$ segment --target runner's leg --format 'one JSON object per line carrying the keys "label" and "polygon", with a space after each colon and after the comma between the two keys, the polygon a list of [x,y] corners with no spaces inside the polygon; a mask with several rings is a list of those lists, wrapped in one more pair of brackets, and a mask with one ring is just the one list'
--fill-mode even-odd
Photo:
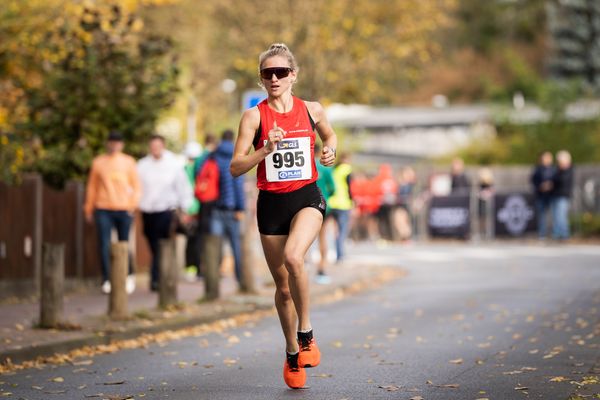
{"label": "runner's leg", "polygon": [[284,235],[261,235],[261,241],[265,257],[276,286],[275,300],[275,304],[286,341],[286,350],[289,354],[298,352],[298,345],[296,337],[296,315],[288,282],[289,276],[288,272],[284,265],[284,248],[288,236]]}
{"label": "runner's leg", "polygon": [[309,310],[309,297],[308,276],[304,268],[304,258],[309,248],[317,236],[321,227],[323,220],[322,214],[316,209],[311,207],[307,207],[299,211],[292,220],[290,231],[283,254],[285,266],[289,275],[289,287],[299,321],[298,326],[298,331],[305,331],[311,329]]}

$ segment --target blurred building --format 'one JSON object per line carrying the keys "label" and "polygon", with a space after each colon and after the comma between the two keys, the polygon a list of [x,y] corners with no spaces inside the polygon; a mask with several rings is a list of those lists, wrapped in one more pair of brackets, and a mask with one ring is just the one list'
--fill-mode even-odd
{"label": "blurred building", "polygon": [[[334,126],[344,128],[350,135],[355,164],[370,164],[389,163],[395,165],[409,164],[416,161],[439,157],[453,152],[476,140],[484,140],[496,136],[496,122],[509,120],[514,123],[525,124],[540,122],[549,118],[549,114],[536,106],[526,104],[518,108],[504,108],[488,105],[462,105],[438,107],[374,107],[362,105],[348,105],[334,104],[327,108],[328,118]],[[581,101],[568,106],[566,112],[567,118],[571,120],[585,120],[600,116],[600,101]]]}

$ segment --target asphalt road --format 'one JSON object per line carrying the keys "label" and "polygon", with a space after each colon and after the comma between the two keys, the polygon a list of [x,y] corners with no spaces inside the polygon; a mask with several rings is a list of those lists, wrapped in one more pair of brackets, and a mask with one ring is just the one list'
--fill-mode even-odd
{"label": "asphalt road", "polygon": [[0,376],[0,396],[12,393],[8,398],[45,399],[123,398],[127,395],[150,399],[412,399],[565,399],[577,392],[586,395],[600,394],[600,385],[593,383],[600,374],[600,246],[550,246],[510,244],[468,245],[439,244],[380,248],[366,245],[352,246],[350,256],[370,263],[379,261],[408,269],[408,276],[376,290],[349,297],[337,302],[313,307],[313,326],[323,354],[321,366],[308,370],[308,389],[288,390],[282,380],[283,342],[277,320],[273,317],[221,333],[183,339],[142,349],[120,351],[114,354],[97,356],[84,364],[25,370],[9,376]]}

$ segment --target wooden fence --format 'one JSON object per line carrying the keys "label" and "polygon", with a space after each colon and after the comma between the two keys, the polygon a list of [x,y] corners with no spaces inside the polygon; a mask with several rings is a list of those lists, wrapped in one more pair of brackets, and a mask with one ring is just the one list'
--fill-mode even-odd
{"label": "wooden fence", "polygon": [[[65,243],[65,276],[70,283],[95,279],[98,283],[101,272],[95,225],[86,222],[83,215],[84,185],[78,182],[71,182],[61,191],[54,190],[44,184],[38,175],[25,176],[21,186],[8,186],[0,182],[0,297],[16,296],[21,297],[38,293],[41,270],[41,251],[43,242],[58,243]],[[136,215],[132,245],[134,249],[134,261],[137,271],[147,271],[150,257],[148,249],[142,234],[140,218]]]}

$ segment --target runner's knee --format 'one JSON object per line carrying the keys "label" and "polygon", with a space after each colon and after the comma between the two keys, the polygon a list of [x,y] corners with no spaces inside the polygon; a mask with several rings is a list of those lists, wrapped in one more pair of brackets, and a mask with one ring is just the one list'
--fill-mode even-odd
{"label": "runner's knee", "polygon": [[278,288],[275,293],[276,300],[282,301],[283,302],[287,302],[292,300],[291,292],[290,291],[289,287],[285,287],[287,288]]}
{"label": "runner's knee", "polygon": [[287,269],[290,275],[295,276],[299,275],[303,271],[304,261],[304,256],[296,253],[291,252],[285,254],[284,262]]}

